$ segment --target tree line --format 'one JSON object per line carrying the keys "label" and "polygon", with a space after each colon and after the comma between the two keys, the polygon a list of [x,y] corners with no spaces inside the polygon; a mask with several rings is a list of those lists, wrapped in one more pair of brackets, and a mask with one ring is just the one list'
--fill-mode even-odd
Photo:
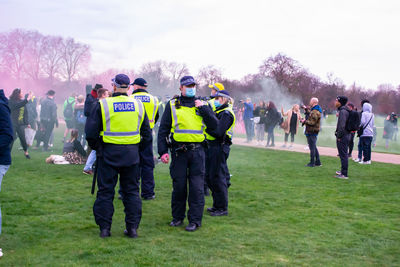
{"label": "tree line", "polygon": [[132,78],[141,76],[146,79],[153,93],[160,96],[172,95],[176,94],[180,78],[189,74],[194,75],[199,83],[200,92],[204,95],[209,94],[208,84],[221,81],[230,91],[234,98],[239,99],[250,96],[256,101],[280,96],[284,96],[292,101],[307,103],[311,97],[315,96],[320,99],[320,104],[328,110],[333,109],[333,101],[337,95],[345,95],[358,106],[362,99],[369,99],[374,106],[377,113],[387,114],[391,112],[400,113],[400,84],[396,87],[390,84],[382,84],[375,88],[367,89],[355,84],[347,86],[338,78],[332,74],[328,74],[325,80],[313,74],[297,61],[282,53],[270,57],[261,62],[258,73],[245,75],[241,80],[235,80],[224,76],[221,69],[212,65],[204,66],[195,74],[190,72],[186,64],[161,60],[145,63],[138,70],[110,69],[100,73],[93,73],[89,71],[91,56],[90,46],[76,41],[72,38],[65,38],[58,36],[44,35],[38,32],[21,29],[16,29],[11,31],[0,33],[0,85],[9,91],[16,87],[22,87],[27,90],[32,90],[38,93],[54,88],[62,99],[73,92],[84,93],[86,84],[102,83],[105,88],[109,87],[111,77],[120,72],[126,73]]}

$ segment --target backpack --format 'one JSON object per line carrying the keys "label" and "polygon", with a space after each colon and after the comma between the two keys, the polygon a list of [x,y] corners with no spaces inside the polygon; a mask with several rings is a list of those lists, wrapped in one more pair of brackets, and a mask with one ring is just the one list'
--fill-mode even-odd
{"label": "backpack", "polygon": [[72,119],[73,117],[73,106],[74,102],[70,103],[70,101],[69,103],[67,98],[67,104],[63,112],[64,118],[67,119]]}
{"label": "backpack", "polygon": [[84,114],[84,111],[82,110],[77,110],[76,113],[76,122],[79,124],[85,124],[86,122],[86,118]]}
{"label": "backpack", "polygon": [[345,125],[346,130],[351,132],[359,130],[361,121],[360,114],[359,112],[352,110],[353,111],[349,111],[349,115],[347,120],[346,123],[346,127]]}

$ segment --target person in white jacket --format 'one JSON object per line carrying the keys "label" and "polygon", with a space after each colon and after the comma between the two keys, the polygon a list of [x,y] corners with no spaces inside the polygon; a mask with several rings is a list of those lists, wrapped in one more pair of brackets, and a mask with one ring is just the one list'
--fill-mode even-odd
{"label": "person in white jacket", "polygon": [[[360,136],[361,151],[359,151],[358,159],[360,164],[371,164],[371,146],[374,133],[374,115],[372,112],[372,105],[369,103],[364,103],[362,109],[361,121],[360,126],[360,131],[361,129],[362,133]],[[361,157],[364,156],[364,158]]]}

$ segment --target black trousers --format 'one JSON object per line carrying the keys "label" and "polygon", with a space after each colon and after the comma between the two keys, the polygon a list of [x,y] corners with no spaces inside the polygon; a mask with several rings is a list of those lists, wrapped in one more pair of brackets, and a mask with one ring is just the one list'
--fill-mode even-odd
{"label": "black trousers", "polygon": [[171,201],[172,214],[173,220],[182,220],[185,218],[186,202],[188,200],[189,209],[187,215],[190,223],[195,223],[200,226],[201,224],[204,206],[204,187],[205,165],[205,154],[203,146],[199,146],[193,150],[189,150],[185,152],[176,152],[175,148],[172,149],[171,154],[172,161],[170,167],[170,173],[173,184],[173,189]]}
{"label": "black trousers", "polygon": [[308,142],[310,153],[310,164],[314,165],[315,164],[319,165],[320,163],[321,165],[319,154],[319,152],[316,145],[317,139],[319,137],[312,135],[310,135],[306,137]]}
{"label": "black trousers", "polygon": [[341,162],[341,174],[345,176],[349,175],[348,174],[348,153],[350,137],[352,135],[348,134],[345,134],[341,139],[340,137],[340,142],[338,138],[337,141],[337,147],[339,155]]}
{"label": "black trousers", "polygon": [[43,121],[41,122],[44,129],[43,139],[42,140],[44,144],[43,145],[44,149],[46,150],[48,149],[48,145],[50,138],[52,132],[54,128],[54,122],[52,121]]}
{"label": "black trousers", "polygon": [[219,210],[228,210],[228,186],[227,184],[228,180],[226,174],[227,164],[227,160],[230,150],[229,146],[216,143],[210,143],[209,145],[206,165],[207,167],[207,183],[211,189],[213,200],[213,207]]}
{"label": "black trousers", "polygon": [[348,156],[351,157],[354,146],[354,142],[355,134],[353,131],[352,133],[350,133],[349,145],[349,149]]}
{"label": "black trousers", "polygon": [[25,131],[24,131],[26,126],[24,125],[13,124],[13,132],[14,130],[13,137],[13,141],[11,145],[11,150],[16,139],[18,134],[18,137],[20,141],[22,147],[25,152],[27,151],[28,147],[26,141],[25,135]]}
{"label": "black trousers", "polygon": [[295,132],[292,132],[292,131],[288,133],[285,133],[284,141],[287,142],[288,141],[289,133],[291,137],[291,141],[293,144],[294,140]]}
{"label": "black trousers", "polygon": [[117,183],[119,174],[120,184],[120,189],[123,194],[123,200],[125,216],[126,228],[138,228],[139,226],[142,214],[142,203],[139,194],[139,187],[138,174],[139,168],[138,164],[133,165],[126,167],[115,167],[108,164],[100,157],[97,164],[98,170],[98,178],[97,176],[98,190],[96,200],[93,207],[93,211],[96,223],[102,229],[106,228],[111,229],[112,219],[114,211],[113,201],[115,193],[115,187]]}
{"label": "black trousers", "polygon": [[155,187],[154,174],[154,170],[155,164],[154,166],[153,148],[153,144],[151,143],[143,147],[140,151],[140,167],[141,189],[141,196],[145,198],[148,197],[155,195],[154,189]]}

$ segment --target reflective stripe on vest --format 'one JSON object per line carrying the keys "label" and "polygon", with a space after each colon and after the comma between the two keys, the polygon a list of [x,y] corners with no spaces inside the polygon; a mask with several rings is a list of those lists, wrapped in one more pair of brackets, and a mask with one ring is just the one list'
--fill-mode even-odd
{"label": "reflective stripe on vest", "polygon": [[[233,134],[234,126],[235,128],[236,117],[234,113],[231,105],[229,105],[229,106],[223,109],[216,111],[216,114],[218,114],[226,110],[230,112],[231,113],[233,117],[233,121],[230,127],[227,129],[226,134],[228,137],[232,138]],[[211,140],[211,141],[216,139],[215,137],[207,133],[206,132],[206,136],[207,140]]]}
{"label": "reflective stripe on vest", "polygon": [[178,142],[203,142],[205,138],[205,127],[202,116],[196,114],[197,108],[191,107],[193,108],[182,106],[177,110],[175,105],[176,99],[170,101],[171,112],[172,118],[172,127],[171,131],[173,134],[173,139]]}
{"label": "reflective stripe on vest", "polygon": [[103,142],[115,144],[136,144],[140,142],[140,128],[144,118],[144,108],[141,102],[126,96],[119,96],[115,97],[105,98],[100,101],[103,125],[103,129],[100,134],[103,138]]}
{"label": "reflective stripe on vest", "polygon": [[214,103],[215,99],[212,99],[208,101],[208,103],[212,110],[215,112],[216,110],[215,101]]}
{"label": "reflective stripe on vest", "polygon": [[139,92],[132,94],[131,97],[142,102],[146,111],[151,129],[153,129],[153,128],[155,124],[155,118],[158,110],[159,104],[157,97],[153,96],[150,94],[146,92]]}
{"label": "reflective stripe on vest", "polygon": [[221,110],[219,110],[215,113],[218,114],[226,110],[230,112],[231,113],[233,117],[233,121],[230,127],[227,129],[226,134],[227,135],[232,139],[234,127],[235,127],[236,117],[234,113],[231,105],[229,105],[229,106]]}

